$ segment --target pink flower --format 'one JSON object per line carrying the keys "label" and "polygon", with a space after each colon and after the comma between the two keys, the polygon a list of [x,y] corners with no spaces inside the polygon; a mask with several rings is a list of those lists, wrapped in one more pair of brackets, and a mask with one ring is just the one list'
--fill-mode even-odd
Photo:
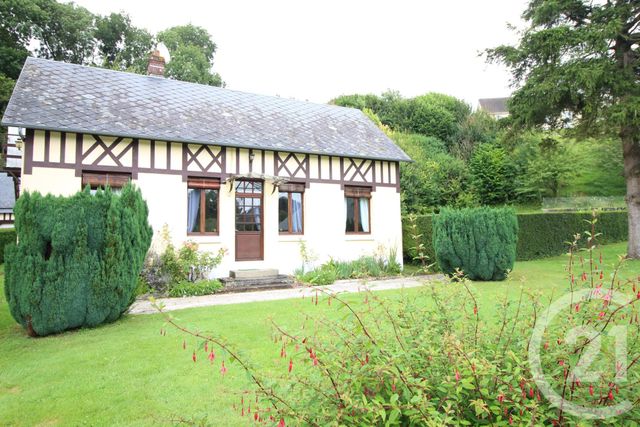
{"label": "pink flower", "polygon": [[212,349],[208,356],[208,360],[209,359],[212,364],[215,358],[215,355]]}
{"label": "pink flower", "polygon": [[503,403],[504,399],[505,396],[503,394],[499,394],[497,398],[499,403]]}
{"label": "pink flower", "polygon": [[456,368],[455,373],[455,379],[457,383],[461,378],[459,371]]}
{"label": "pink flower", "polygon": [[226,374],[227,370],[227,367],[226,369],[224,361],[222,361],[222,365],[221,366],[220,371],[223,376]]}
{"label": "pink flower", "polygon": [[598,318],[601,319],[603,319],[605,317],[605,313],[606,312],[602,311],[598,314]]}
{"label": "pink flower", "polygon": [[283,418],[281,418],[277,426],[278,427],[286,427],[286,426],[285,422]]}

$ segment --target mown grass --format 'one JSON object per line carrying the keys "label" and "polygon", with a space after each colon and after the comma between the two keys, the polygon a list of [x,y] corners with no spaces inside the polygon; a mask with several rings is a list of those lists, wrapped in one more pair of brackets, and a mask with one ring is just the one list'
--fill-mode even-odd
{"label": "mown grass", "polygon": [[[239,401],[239,393],[250,388],[250,383],[237,365],[227,363],[229,370],[224,379],[219,372],[220,353],[213,366],[206,360],[204,351],[198,350],[198,363],[192,363],[191,356],[197,342],[187,338],[187,350],[182,349],[183,336],[169,328],[166,338],[158,333],[164,322],[159,315],[126,315],[118,322],[93,329],[85,329],[45,338],[29,339],[11,317],[4,297],[0,295],[0,425],[172,425],[174,417],[206,417],[212,425],[247,425],[248,419],[239,417],[231,406]],[[270,317],[286,328],[294,328],[301,323],[304,312],[319,312],[338,315],[337,304],[314,306],[309,299],[296,298],[291,300],[189,309],[175,312],[181,323],[203,330],[211,330],[224,335],[264,372],[286,372],[286,362],[279,358],[279,348],[272,340]],[[475,283],[481,313],[486,322],[493,321],[500,298],[518,298],[521,285],[548,296],[561,294],[566,288],[565,256],[542,260],[518,263],[510,279],[499,283]],[[625,249],[624,243],[603,247],[606,263],[611,266]],[[631,261],[624,267],[622,276],[640,275],[640,261]],[[386,298],[395,298],[402,292],[425,295],[414,289],[379,293]],[[356,305],[361,304],[362,295],[351,295],[346,298]]]}

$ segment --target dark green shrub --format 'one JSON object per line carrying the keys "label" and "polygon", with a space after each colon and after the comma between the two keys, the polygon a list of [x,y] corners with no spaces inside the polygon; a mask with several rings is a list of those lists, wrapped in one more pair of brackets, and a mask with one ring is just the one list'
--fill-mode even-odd
{"label": "dark green shrub", "polygon": [[16,233],[14,228],[9,228],[5,229],[0,229],[0,263],[4,263],[4,258],[5,248],[8,244],[16,242]]}
{"label": "dark green shrub", "polygon": [[433,240],[437,263],[444,274],[452,275],[459,269],[469,278],[473,280],[504,280],[509,270],[513,268],[516,256],[516,248],[518,227],[515,212],[512,208],[485,208],[447,209],[442,209],[439,215],[434,216],[433,227]]}
{"label": "dark green shrub", "polygon": [[15,205],[17,244],[8,245],[6,252],[6,273],[5,292],[12,316],[32,335],[46,335],[80,327],[90,327],[116,320],[129,306],[138,283],[137,279],[152,237],[152,230],[147,221],[148,209],[139,190],[128,184],[118,196],[109,191],[99,191],[93,196],[87,189],[70,197],[43,196],[38,193],[24,193]]}

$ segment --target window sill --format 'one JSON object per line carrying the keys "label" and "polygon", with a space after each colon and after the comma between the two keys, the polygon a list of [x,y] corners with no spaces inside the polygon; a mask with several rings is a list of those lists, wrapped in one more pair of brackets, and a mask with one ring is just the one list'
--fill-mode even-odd
{"label": "window sill", "polygon": [[300,240],[304,240],[305,237],[304,234],[279,234],[279,241],[282,242],[299,242]]}
{"label": "window sill", "polygon": [[366,233],[359,234],[354,233],[350,234],[346,234],[345,237],[345,241],[373,241],[375,240],[371,234],[372,233]]}

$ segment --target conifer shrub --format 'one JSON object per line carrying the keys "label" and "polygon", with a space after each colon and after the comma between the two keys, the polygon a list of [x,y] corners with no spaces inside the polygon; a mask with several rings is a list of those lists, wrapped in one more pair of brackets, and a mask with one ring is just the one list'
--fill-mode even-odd
{"label": "conifer shrub", "polygon": [[15,207],[15,227],[19,242],[6,246],[5,295],[13,318],[33,336],[41,336],[81,327],[91,327],[118,319],[132,302],[140,271],[152,238],[152,230],[148,222],[148,208],[139,190],[129,184],[123,188],[121,194],[115,194],[108,189],[91,195],[88,188],[70,197],[52,196],[26,192],[18,200]]}
{"label": "conifer shrub", "polygon": [[458,269],[472,280],[504,280],[509,270],[513,268],[516,256],[516,247],[518,236],[518,224],[516,215],[514,210],[510,208],[483,208],[449,209],[442,209],[439,215],[433,216],[433,241],[437,262],[442,272],[449,275],[455,274]]}

